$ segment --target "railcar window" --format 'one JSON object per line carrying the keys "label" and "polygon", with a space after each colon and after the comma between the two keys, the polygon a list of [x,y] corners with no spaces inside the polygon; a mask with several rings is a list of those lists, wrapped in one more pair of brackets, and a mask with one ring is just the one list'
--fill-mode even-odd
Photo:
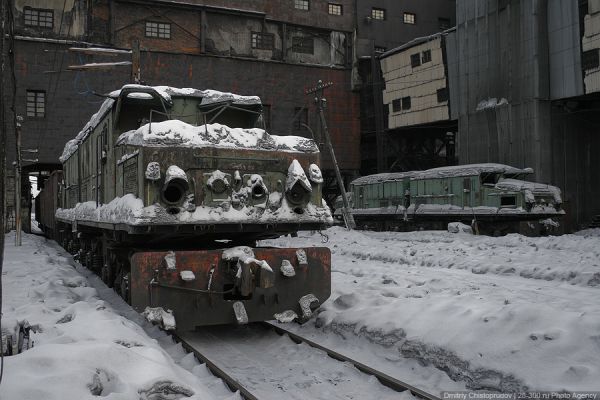
{"label": "railcar window", "polygon": [[501,206],[516,206],[516,197],[514,196],[501,196],[500,201]]}
{"label": "railcar window", "polygon": [[484,185],[494,185],[497,183],[499,178],[499,174],[494,173],[491,173],[487,174],[482,174],[481,177],[481,183]]}

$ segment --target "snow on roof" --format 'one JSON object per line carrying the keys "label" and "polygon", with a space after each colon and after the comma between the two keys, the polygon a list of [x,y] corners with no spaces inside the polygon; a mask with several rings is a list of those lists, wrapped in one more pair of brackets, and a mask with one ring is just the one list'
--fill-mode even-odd
{"label": "snow on roof", "polygon": [[531,182],[514,179],[500,179],[495,186],[497,189],[504,190],[511,190],[515,191],[528,190],[533,194],[551,194],[554,198],[557,203],[562,203],[561,191],[558,187],[551,185],[541,183]]}
{"label": "snow on roof", "polygon": [[483,163],[481,164],[471,164],[436,168],[423,171],[414,171],[391,173],[383,173],[365,176],[356,179],[350,184],[355,185],[361,185],[402,180],[406,178],[415,179],[427,179],[478,175],[482,173],[524,174],[529,174],[534,172],[531,168],[521,169],[501,164],[491,163]]}
{"label": "snow on roof", "polygon": [[210,89],[202,90],[191,88],[178,88],[166,86],[151,86],[132,84],[128,84],[117,90],[110,93],[108,97],[116,98],[120,96],[122,90],[133,90],[138,89],[146,91],[151,90],[156,92],[166,101],[170,103],[173,97],[195,97],[202,98],[201,105],[205,105],[226,102],[231,102],[237,105],[258,105],[262,104],[259,96],[244,96],[226,92],[222,92]]}
{"label": "snow on roof", "polygon": [[87,136],[99,123],[104,116],[112,107],[115,101],[115,99],[107,98],[103,103],[98,112],[94,114],[81,131],[77,135],[75,138],[67,142],[60,158],[59,157],[60,162],[64,163],[77,149],[79,145]]}
{"label": "snow on roof", "polygon": [[177,120],[169,120],[145,125],[135,130],[125,132],[117,139],[117,145],[155,146],[202,147],[240,148],[263,150],[270,150],[315,153],[319,151],[313,139],[295,136],[279,136],[271,135],[262,129],[256,128],[251,129],[231,128],[218,123],[196,126]]}
{"label": "snow on roof", "polygon": [[430,179],[451,177],[468,176],[478,175],[484,173],[518,174],[530,174],[534,171],[530,168],[521,169],[506,165],[494,163],[483,163],[479,164],[471,164],[436,168],[423,171],[417,171],[410,179]]}
{"label": "snow on roof", "polygon": [[[62,155],[58,158],[62,164],[76,151],[79,145],[87,136],[99,123],[104,116],[112,107],[116,100],[121,94],[122,90],[127,89],[127,91],[138,89],[146,91],[155,91],[166,101],[170,103],[173,97],[197,97],[202,98],[201,105],[206,105],[227,102],[231,102],[236,105],[260,105],[261,101],[259,97],[255,96],[243,96],[231,93],[212,90],[202,90],[190,88],[177,88],[166,86],[150,86],[131,84],[123,86],[121,89],[111,92],[102,105],[100,109],[88,122],[73,140],[68,141],[65,146]],[[136,91],[128,93],[128,97],[133,98],[143,98],[142,91],[135,95]]]}
{"label": "snow on roof", "polygon": [[405,172],[385,173],[376,174],[365,176],[358,178],[351,182],[352,185],[361,185],[378,183],[392,181],[398,181],[410,177],[415,174],[414,170],[409,172]]}

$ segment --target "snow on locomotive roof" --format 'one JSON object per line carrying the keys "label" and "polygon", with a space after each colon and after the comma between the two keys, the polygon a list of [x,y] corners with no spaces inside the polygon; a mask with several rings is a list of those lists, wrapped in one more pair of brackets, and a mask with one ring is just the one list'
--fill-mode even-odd
{"label": "snow on locomotive roof", "polygon": [[[103,103],[98,112],[94,114],[75,138],[67,142],[65,146],[62,154],[59,158],[60,162],[65,162],[77,149],[79,145],[98,124],[105,115],[112,107],[116,100],[121,94],[122,90],[127,89],[155,90],[164,100],[170,103],[172,97],[196,97],[201,98],[201,105],[206,105],[227,102],[231,102],[237,105],[260,105],[262,100],[257,96],[243,96],[231,93],[218,91],[209,89],[203,90],[188,88],[177,88],[165,86],[150,86],[131,84],[123,86],[121,89],[111,92],[108,97]],[[137,92],[131,92],[130,95]]]}
{"label": "snow on locomotive roof", "polygon": [[315,153],[319,151],[313,139],[295,136],[279,136],[271,135],[262,129],[256,128],[251,129],[233,128],[216,123],[196,126],[177,120],[169,120],[144,125],[136,130],[125,132],[117,139],[117,145],[169,146],[188,147],[203,147],[242,148],[262,150],[270,150]]}
{"label": "snow on locomotive roof", "polygon": [[149,86],[133,84],[123,85],[121,89],[113,91],[108,96],[112,98],[118,98],[121,94],[122,90],[126,90],[131,91],[132,89],[149,90],[153,90],[159,94],[162,98],[168,102],[172,102],[172,97],[195,97],[202,98],[201,105],[205,105],[217,103],[228,102],[239,105],[260,105],[262,100],[257,96],[244,96],[231,93],[218,91],[209,89],[205,90],[201,90],[193,88],[177,88],[166,86]]}
{"label": "snow on locomotive roof", "polygon": [[482,173],[522,174],[529,174],[534,172],[531,168],[520,169],[506,165],[494,163],[482,163],[480,164],[471,164],[436,168],[423,171],[413,171],[393,173],[383,173],[365,176],[358,178],[351,183],[354,185],[361,185],[401,180],[406,178],[415,179],[429,179],[478,175]]}

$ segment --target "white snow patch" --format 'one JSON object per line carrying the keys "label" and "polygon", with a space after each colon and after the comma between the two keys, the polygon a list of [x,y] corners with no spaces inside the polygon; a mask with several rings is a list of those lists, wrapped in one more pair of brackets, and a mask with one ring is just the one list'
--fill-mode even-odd
{"label": "white snow patch", "polygon": [[288,169],[288,173],[286,181],[286,192],[291,190],[298,181],[306,191],[311,192],[312,188],[310,183],[302,167],[298,161],[295,158],[290,165]]}

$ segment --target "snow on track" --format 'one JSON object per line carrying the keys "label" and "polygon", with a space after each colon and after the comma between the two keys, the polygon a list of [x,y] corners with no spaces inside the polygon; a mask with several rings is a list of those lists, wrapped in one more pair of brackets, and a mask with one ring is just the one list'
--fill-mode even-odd
{"label": "snow on track", "polygon": [[158,393],[170,394],[164,398],[215,399],[239,399],[238,395],[231,392],[190,354],[186,353],[165,334],[147,323],[94,275],[73,262],[72,258],[54,243],[38,236],[23,234],[23,247],[14,247],[14,232],[7,236],[3,277],[3,329],[12,329],[18,320],[27,320],[38,332],[31,335],[35,347],[15,356],[5,357],[4,375],[0,389],[0,399],[60,400],[96,398],[100,396],[107,399],[154,399]]}
{"label": "snow on track", "polygon": [[[330,238],[328,245],[332,250],[332,295],[322,308],[317,318],[296,330],[300,334],[350,356],[431,393],[462,388],[510,392],[526,390],[597,390],[600,379],[600,232],[588,231],[575,235],[535,238],[513,235],[497,238],[440,232],[410,232],[406,233],[350,231],[336,227],[325,232]],[[305,233],[296,238],[282,238],[262,243],[281,247],[321,245],[320,236]]]}

